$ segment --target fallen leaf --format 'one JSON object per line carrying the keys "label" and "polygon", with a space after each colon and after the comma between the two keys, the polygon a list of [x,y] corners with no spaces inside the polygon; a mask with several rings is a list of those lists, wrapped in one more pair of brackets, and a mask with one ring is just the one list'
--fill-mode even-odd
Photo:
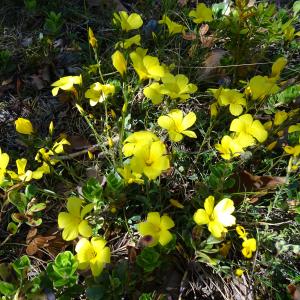
{"label": "fallen leaf", "polygon": [[287,286],[288,290],[288,291],[291,296],[292,300],[300,300],[300,287],[293,284],[291,284]]}
{"label": "fallen leaf", "polygon": [[195,40],[197,37],[195,33],[191,32],[185,32],[182,34],[183,38],[184,39],[190,41]]}
{"label": "fallen leaf", "polygon": [[178,2],[179,6],[184,7],[186,4],[187,6],[188,0],[178,0]]}

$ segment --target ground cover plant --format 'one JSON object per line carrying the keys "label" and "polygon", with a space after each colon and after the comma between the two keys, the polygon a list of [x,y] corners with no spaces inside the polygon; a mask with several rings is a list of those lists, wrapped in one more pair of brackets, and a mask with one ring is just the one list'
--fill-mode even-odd
{"label": "ground cover plant", "polygon": [[299,186],[300,148],[299,21],[300,1],[289,3],[241,0],[220,2],[176,1],[137,1],[133,3],[114,1],[70,1],[63,5],[58,1],[6,1],[0,11],[2,17],[0,43],[0,125],[0,194],[1,198],[0,227],[0,295],[5,299],[299,299],[300,287],[299,254],[300,190]]}

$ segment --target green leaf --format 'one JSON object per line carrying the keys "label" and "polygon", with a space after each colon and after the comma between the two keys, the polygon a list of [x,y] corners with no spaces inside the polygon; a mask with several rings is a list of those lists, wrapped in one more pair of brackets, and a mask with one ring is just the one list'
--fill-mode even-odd
{"label": "green leaf", "polygon": [[300,1],[296,1],[295,3],[294,1],[293,8],[294,16],[295,16],[299,13],[300,9]]}
{"label": "green leaf", "polygon": [[8,193],[8,198],[9,202],[13,204],[18,209],[20,213],[25,213],[28,202],[27,198],[26,198],[25,194],[21,193],[16,190],[14,190]]}
{"label": "green leaf", "polygon": [[46,208],[46,204],[44,203],[40,203],[33,205],[31,208],[30,206],[29,212],[33,212],[32,213],[44,210]]}
{"label": "green leaf", "polygon": [[136,261],[138,265],[144,269],[144,271],[148,273],[153,271],[155,269],[161,264],[160,255],[159,253],[152,248],[144,248],[140,255],[137,256],[137,260]]}
{"label": "green leaf", "polygon": [[7,227],[7,231],[11,234],[13,235],[17,233],[18,229],[18,227],[14,222],[10,222]]}
{"label": "green leaf", "polygon": [[12,265],[13,268],[17,274],[21,279],[25,278],[27,272],[31,265],[29,257],[27,255],[23,255],[23,256],[13,262]]}
{"label": "green leaf", "polygon": [[90,201],[95,203],[100,201],[101,200],[102,200],[103,189],[99,182],[96,178],[91,177],[88,180],[85,184],[82,189],[83,195],[86,199]]}
{"label": "green leaf", "polygon": [[25,191],[25,195],[28,200],[30,200],[35,196],[37,195],[38,190],[36,186],[32,184],[30,184],[26,186]]}
{"label": "green leaf", "polygon": [[15,294],[17,288],[12,284],[7,282],[1,281],[0,282],[0,294],[1,294],[5,296],[13,296],[11,295]]}

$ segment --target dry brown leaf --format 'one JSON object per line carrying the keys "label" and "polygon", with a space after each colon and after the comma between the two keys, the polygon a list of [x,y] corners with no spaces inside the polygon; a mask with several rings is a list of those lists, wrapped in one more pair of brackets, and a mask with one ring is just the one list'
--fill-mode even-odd
{"label": "dry brown leaf", "polygon": [[269,175],[263,176],[259,176],[253,175],[250,173],[244,170],[245,171],[242,171],[239,177],[239,182],[240,186],[243,190],[244,187],[247,191],[266,190],[273,189],[277,187],[279,185],[285,184],[286,182],[286,177],[270,176]]}
{"label": "dry brown leaf", "polygon": [[195,33],[191,32],[185,32],[182,34],[183,38],[184,39],[190,41],[195,40],[197,37]]}
{"label": "dry brown leaf", "polygon": [[300,300],[300,287],[292,284],[291,284],[286,288],[288,288],[288,292],[290,293],[292,300]]}
{"label": "dry brown leaf", "polygon": [[188,2],[188,0],[178,0],[178,2],[179,6],[184,7]]}
{"label": "dry brown leaf", "polygon": [[219,74],[220,73],[220,69],[216,67],[219,66],[221,64],[221,60],[226,54],[228,52],[222,49],[218,49],[216,48],[209,52],[205,59],[203,63],[204,68],[205,67],[204,71],[203,69],[199,69],[202,71],[198,73],[200,74],[199,75],[200,79],[205,79]]}
{"label": "dry brown leaf", "polygon": [[206,35],[206,34],[209,30],[209,25],[207,24],[202,24],[199,29],[199,35],[202,36]]}

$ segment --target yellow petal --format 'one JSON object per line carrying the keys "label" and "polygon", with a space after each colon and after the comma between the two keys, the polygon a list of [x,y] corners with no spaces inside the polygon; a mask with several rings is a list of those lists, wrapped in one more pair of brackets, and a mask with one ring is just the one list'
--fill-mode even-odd
{"label": "yellow petal", "polygon": [[89,225],[87,221],[88,220],[84,220],[82,221],[81,221],[78,227],[79,234],[84,237],[90,237],[92,234],[92,229]]}
{"label": "yellow petal", "polygon": [[136,13],[131,13],[127,20],[128,24],[129,22],[130,28],[129,30],[133,29],[137,29],[141,27],[143,25],[143,21],[140,16]]}
{"label": "yellow petal", "polygon": [[27,159],[23,158],[21,159],[17,159],[16,162],[18,172],[18,176],[19,175],[25,174],[25,170],[27,163]]}
{"label": "yellow petal", "polygon": [[118,72],[123,76],[126,71],[127,67],[127,63],[124,56],[123,55],[118,49],[112,56],[112,61],[113,65]]}
{"label": "yellow petal", "polygon": [[191,138],[197,138],[197,136],[194,131],[187,130],[183,130],[185,131],[182,131],[182,135],[183,134]]}
{"label": "yellow petal", "polygon": [[22,134],[29,135],[31,135],[33,132],[33,127],[29,119],[19,118],[15,121],[16,131]]}
{"label": "yellow petal", "polygon": [[194,112],[190,112],[183,118],[182,123],[182,129],[185,130],[190,127],[193,126],[196,121],[196,116]]}
{"label": "yellow petal", "polygon": [[183,139],[183,135],[182,134],[177,132],[173,130],[169,130],[168,133],[171,141],[176,142],[178,142],[182,140]]}
{"label": "yellow petal", "polygon": [[169,243],[172,239],[173,237],[171,233],[167,230],[163,230],[159,232],[159,243],[163,246],[164,246]]}
{"label": "yellow petal", "polygon": [[274,125],[278,126],[279,125],[283,123],[288,117],[288,113],[287,113],[284,111],[279,111],[277,112],[276,113],[274,119]]}
{"label": "yellow petal", "polygon": [[193,217],[193,219],[198,225],[202,225],[210,223],[209,222],[209,217],[205,210],[203,209],[198,209],[195,213]]}
{"label": "yellow petal", "polygon": [[160,228],[163,230],[167,230],[175,226],[175,224],[173,220],[168,216],[167,215],[163,215],[161,218],[160,223]]}
{"label": "yellow petal", "polygon": [[229,109],[231,114],[235,116],[239,116],[243,111],[243,107],[239,104],[230,104]]}
{"label": "yellow petal", "polygon": [[209,222],[208,227],[208,229],[214,237],[219,238],[222,236],[223,232],[227,232],[226,231],[224,227],[220,222],[216,221],[211,221],[213,222]]}
{"label": "yellow petal", "polygon": [[157,121],[159,126],[163,128],[168,130],[176,128],[175,127],[175,125],[174,121],[171,117],[167,116],[160,116]]}
{"label": "yellow petal", "polygon": [[282,57],[281,57],[277,59],[272,66],[272,72],[271,77],[279,78],[281,71],[283,70],[287,63],[288,62],[286,58]]}
{"label": "yellow petal", "polygon": [[248,130],[249,133],[257,139],[260,143],[264,142],[267,138],[268,137],[268,133],[265,129],[264,127],[259,120],[255,120],[251,125],[249,129]]}
{"label": "yellow petal", "polygon": [[0,156],[0,169],[5,170],[7,168],[9,161],[9,155],[6,153],[2,153],[0,152],[1,153]]}
{"label": "yellow petal", "polygon": [[65,227],[62,233],[62,238],[67,241],[70,241],[76,239],[78,236],[78,226],[69,225]]}
{"label": "yellow petal", "polygon": [[151,99],[152,103],[156,105],[161,103],[163,99],[163,94],[161,94],[161,86],[159,83],[155,82],[149,86],[144,88],[143,92],[146,97],[150,99]]}
{"label": "yellow petal", "polygon": [[77,256],[76,256],[79,263],[86,263],[91,262],[89,261],[95,257],[95,256],[93,247],[89,240],[85,238],[81,238],[77,244],[76,243],[75,251],[77,252]]}
{"label": "yellow petal", "polygon": [[151,223],[147,221],[146,222],[142,222],[137,225],[137,228],[139,232],[142,236],[146,236],[148,235],[152,236],[156,236],[157,232],[157,231],[154,225]]}
{"label": "yellow petal", "polygon": [[160,226],[160,214],[157,212],[150,212],[149,214],[148,212],[147,218],[147,222],[149,222],[154,225],[158,227]]}
{"label": "yellow petal", "polygon": [[215,200],[213,196],[210,196],[206,198],[204,203],[204,207],[206,212],[208,216],[211,216],[212,214],[213,213]]}
{"label": "yellow petal", "polygon": [[82,199],[75,197],[69,197],[67,203],[67,210],[70,211],[68,212],[74,216],[79,217],[80,217],[80,213],[82,201]]}

